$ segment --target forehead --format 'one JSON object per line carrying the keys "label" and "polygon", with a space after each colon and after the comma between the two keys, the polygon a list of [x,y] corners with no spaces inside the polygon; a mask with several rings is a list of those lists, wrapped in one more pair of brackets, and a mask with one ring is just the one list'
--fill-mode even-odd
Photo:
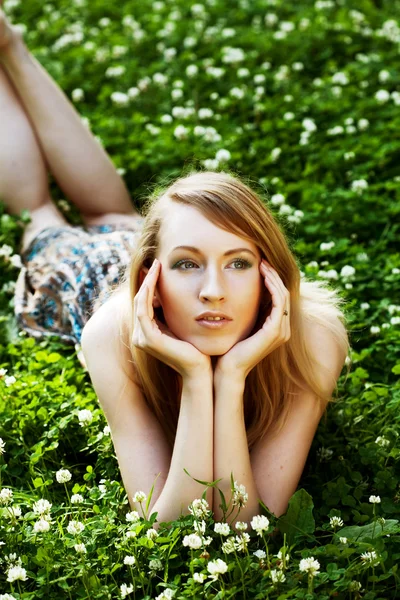
{"label": "forehead", "polygon": [[175,246],[182,245],[194,246],[205,252],[220,251],[221,253],[229,249],[240,247],[246,247],[252,250],[258,254],[258,247],[253,243],[248,241],[234,233],[222,229],[213,223],[208,219],[198,210],[192,207],[171,202],[162,223],[160,230],[160,252],[163,254],[169,254]]}

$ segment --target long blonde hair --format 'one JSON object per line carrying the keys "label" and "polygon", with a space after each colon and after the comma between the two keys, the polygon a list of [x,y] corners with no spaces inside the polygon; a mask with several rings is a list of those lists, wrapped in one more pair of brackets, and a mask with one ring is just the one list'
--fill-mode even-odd
{"label": "long blonde hair", "polygon": [[[133,300],[140,288],[140,270],[144,267],[150,268],[159,248],[159,234],[161,225],[172,202],[188,205],[197,209],[215,225],[256,244],[261,254],[278,273],[290,294],[290,310],[291,338],[257,364],[246,378],[244,396],[244,411],[249,451],[272,427],[281,429],[290,405],[296,395],[293,391],[293,385],[303,390],[310,389],[324,406],[332,399],[321,388],[315,374],[315,363],[305,343],[307,323],[317,320],[331,332],[344,353],[348,354],[349,342],[346,329],[343,325],[347,320],[341,308],[344,300],[324,282],[301,280],[299,268],[279,224],[259,196],[239,178],[227,172],[192,171],[167,186],[159,185],[147,199],[143,212],[145,218],[140,238],[121,285],[130,288],[130,341],[133,333]],[[141,388],[144,398],[163,428],[172,451],[174,443],[179,413],[182,382],[177,372],[149,354],[131,344],[131,350],[137,383]],[[273,307],[270,295],[265,289],[256,324],[250,336],[261,327]],[[154,309],[157,318],[165,323],[161,307]]]}

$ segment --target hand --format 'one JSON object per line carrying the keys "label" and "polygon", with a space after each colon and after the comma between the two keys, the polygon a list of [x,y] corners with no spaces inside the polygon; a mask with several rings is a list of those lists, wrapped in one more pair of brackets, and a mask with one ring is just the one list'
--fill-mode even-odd
{"label": "hand", "polygon": [[[271,312],[260,329],[251,337],[237,343],[225,354],[218,359],[214,375],[226,375],[246,378],[248,374],[258,363],[279,346],[290,339],[290,295],[276,271],[268,263],[263,258],[259,268],[265,284],[271,295],[273,304]],[[286,309],[289,315],[283,315]]]}
{"label": "hand", "polygon": [[178,338],[162,323],[154,316],[153,301],[154,292],[160,271],[160,262],[155,259],[134,299],[134,327],[132,339],[133,344],[166,364],[175,370],[184,378],[203,372],[212,372],[210,356],[204,355],[191,344],[183,341]]}

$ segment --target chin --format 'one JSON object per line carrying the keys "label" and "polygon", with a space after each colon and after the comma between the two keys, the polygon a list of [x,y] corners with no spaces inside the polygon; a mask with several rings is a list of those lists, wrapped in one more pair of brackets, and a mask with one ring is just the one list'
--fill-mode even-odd
{"label": "chin", "polygon": [[221,338],[219,339],[216,338],[212,339],[192,339],[186,340],[189,342],[199,350],[203,354],[210,356],[220,356],[228,352],[235,344],[239,340],[230,340]]}

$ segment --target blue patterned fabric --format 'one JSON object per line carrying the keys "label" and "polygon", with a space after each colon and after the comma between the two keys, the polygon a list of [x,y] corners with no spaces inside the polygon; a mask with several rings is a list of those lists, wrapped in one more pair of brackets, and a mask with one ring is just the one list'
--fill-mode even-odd
{"label": "blue patterned fabric", "polygon": [[14,298],[14,310],[19,327],[35,338],[41,338],[51,335],[56,336],[79,349],[83,327],[90,317],[108,298],[112,289],[120,280],[129,264],[141,232],[141,226],[134,230],[132,226],[122,224],[89,226],[53,226],[42,230],[21,255],[22,268],[17,279]]}

